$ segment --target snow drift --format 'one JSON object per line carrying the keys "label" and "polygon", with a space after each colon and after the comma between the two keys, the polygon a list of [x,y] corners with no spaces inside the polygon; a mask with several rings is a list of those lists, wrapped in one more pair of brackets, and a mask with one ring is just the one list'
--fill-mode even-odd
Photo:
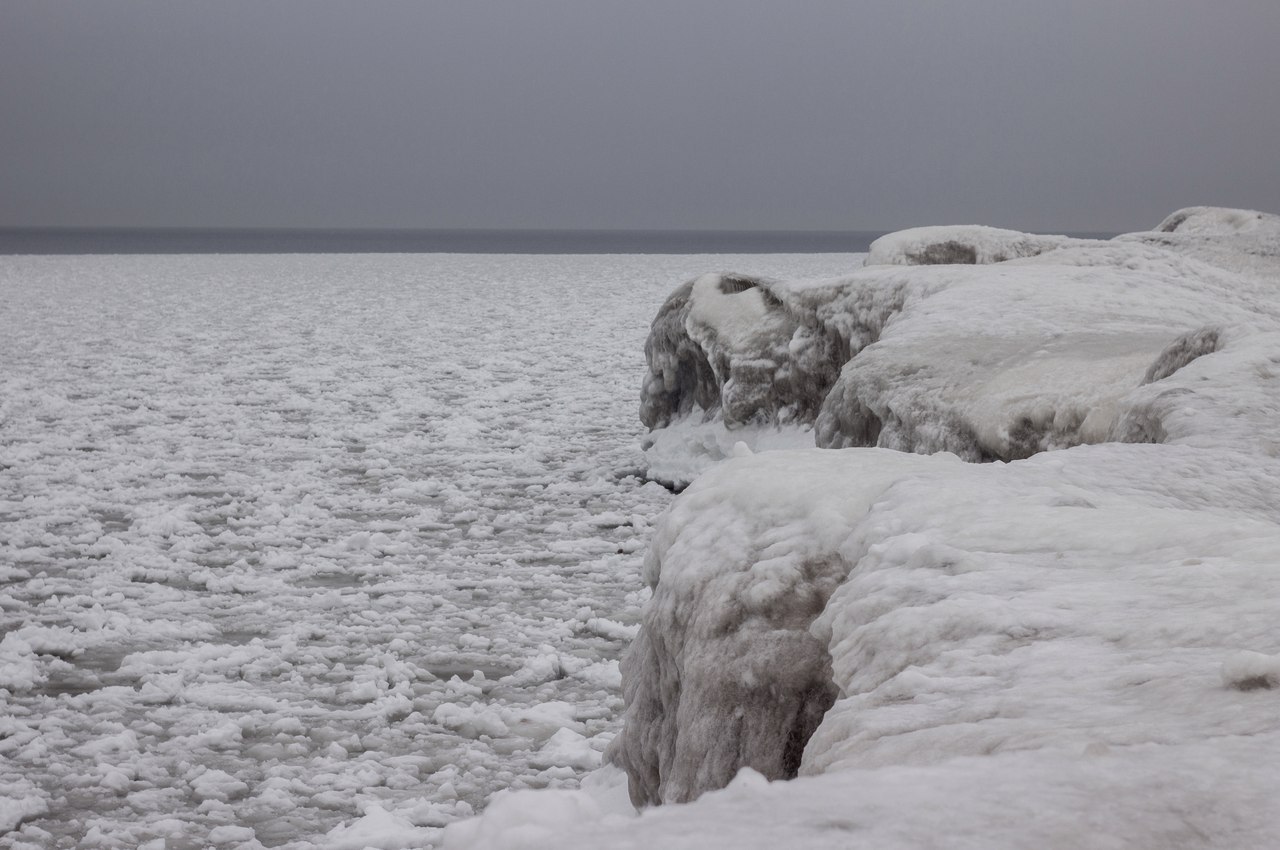
{"label": "snow drift", "polygon": [[[962,832],[982,846],[1076,846],[1104,836],[1121,847],[1266,846],[1280,826],[1272,805],[1280,780],[1269,755],[1280,742],[1280,637],[1274,615],[1280,572],[1280,217],[1197,207],[1173,215],[1156,231],[1101,242],[1027,239],[971,227],[888,238],[863,268],[835,281],[757,282],[760,322],[752,328],[713,275],[687,287],[650,349],[649,405],[667,352],[768,363],[759,371],[708,368],[689,384],[703,393],[685,406],[669,381],[653,443],[690,416],[733,437],[743,420],[724,413],[724,386],[785,373],[796,339],[821,339],[827,366],[806,362],[809,375],[837,375],[816,408],[755,386],[754,427],[788,427],[832,448],[753,453],[743,445],[691,485],[658,524],[644,569],[654,593],[622,668],[627,718],[606,759],[626,771],[636,806],[697,800],[696,804],[647,810],[637,820],[592,814],[556,832],[556,846],[772,846],[919,847]],[[515,821],[488,833],[495,847],[520,833]],[[950,253],[943,263],[928,243],[972,247]]]}

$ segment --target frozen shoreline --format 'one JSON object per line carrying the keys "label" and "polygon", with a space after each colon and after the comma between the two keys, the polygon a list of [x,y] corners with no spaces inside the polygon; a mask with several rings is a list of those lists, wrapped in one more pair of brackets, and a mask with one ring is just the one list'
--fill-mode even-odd
{"label": "frozen shoreline", "polygon": [[[1245,211],[1193,209],[1172,216],[1155,231],[1102,242],[1035,240],[982,228],[940,228],[892,235],[870,253],[879,263],[837,281],[786,281],[711,274],[678,291],[655,323],[645,404],[657,429],[727,423],[729,436],[700,442],[721,452],[739,424],[812,424],[812,407],[788,392],[798,370],[825,395],[815,428],[818,445],[849,448],[754,453],[744,444],[694,481],[656,525],[645,572],[654,593],[622,668],[627,718],[607,757],[629,773],[631,801],[653,807],[630,819],[616,810],[618,788],[504,798],[482,818],[447,829],[446,847],[735,846],[923,847],[960,835],[984,847],[1119,845],[1148,848],[1268,846],[1280,825],[1271,800],[1280,786],[1270,753],[1279,741],[1280,639],[1273,611],[1280,577],[1280,218]],[[818,355],[852,354],[835,376]]]}

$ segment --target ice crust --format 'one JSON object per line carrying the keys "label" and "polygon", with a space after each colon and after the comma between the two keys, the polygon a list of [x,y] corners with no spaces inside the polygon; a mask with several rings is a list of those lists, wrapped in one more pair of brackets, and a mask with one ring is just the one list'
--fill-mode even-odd
{"label": "ice crust", "polygon": [[[644,569],[654,593],[622,667],[627,719],[605,758],[628,771],[634,804],[695,802],[647,808],[630,821],[585,816],[544,841],[506,843],[519,821],[492,822],[488,846],[743,847],[1264,847],[1280,832],[1280,774],[1271,755],[1280,743],[1280,636],[1274,621],[1280,582],[1280,259],[1275,216],[1195,207],[1171,217],[1159,230],[1104,242],[1064,241],[1033,256],[979,264],[870,265],[839,280],[768,283],[782,310],[843,340],[848,358],[814,422],[818,444],[850,448],[730,453],[686,489],[657,524]],[[927,236],[945,243],[989,236],[966,228]],[[780,323],[761,332],[777,351]],[[793,749],[812,726],[798,763]],[[915,234],[887,244],[918,245]]]}

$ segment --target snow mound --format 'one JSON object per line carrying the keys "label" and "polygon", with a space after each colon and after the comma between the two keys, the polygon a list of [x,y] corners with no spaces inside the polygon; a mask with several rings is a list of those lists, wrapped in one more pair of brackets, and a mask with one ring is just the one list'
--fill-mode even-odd
{"label": "snow mound", "polygon": [[557,839],[568,830],[585,824],[601,824],[612,830],[622,827],[636,813],[626,801],[626,776],[615,767],[606,766],[588,775],[579,790],[567,790],[502,792],[494,798],[481,817],[452,823],[444,830],[442,850],[516,850],[526,848],[556,846]]}
{"label": "snow mound", "polygon": [[1255,211],[1212,207],[1192,207],[1177,211],[1165,219],[1154,231],[1117,236],[1119,241],[1136,242],[1172,249],[1178,252],[1242,274],[1274,278],[1276,256],[1280,255],[1280,216]]}
{"label": "snow mound", "polygon": [[370,804],[361,818],[351,823],[336,827],[327,834],[321,846],[327,850],[367,850],[372,847],[381,850],[409,850],[423,846],[437,835],[438,830],[417,827],[405,817],[389,812],[380,805]]}
{"label": "snow mound", "polygon": [[[1122,404],[1124,411],[1113,426],[1109,438],[1116,441],[1178,444],[1210,449],[1230,447],[1249,454],[1270,458],[1280,457],[1280,376],[1280,331],[1248,332],[1238,329],[1216,343],[1221,347],[1210,355],[1197,357],[1168,376],[1146,384],[1128,393]],[[1179,342],[1169,350],[1183,348]]]}
{"label": "snow mound", "polygon": [[937,226],[913,228],[888,234],[877,239],[870,246],[866,265],[992,264],[1018,258],[1035,256],[1075,241],[1067,237],[1028,234],[1022,232],[977,225],[962,226]]}
{"label": "snow mound", "polygon": [[1280,216],[1256,211],[1206,206],[1183,208],[1164,219],[1156,228],[1157,232],[1221,236],[1242,233],[1280,232]]}
{"label": "snow mound", "polygon": [[764,424],[747,425],[729,430],[718,420],[698,421],[698,417],[689,417],[653,432],[643,440],[647,477],[660,482],[676,491],[681,491],[700,475],[720,462],[734,455],[735,446],[742,445],[752,452],[810,447],[815,443],[811,426],[798,425],[787,427]]}

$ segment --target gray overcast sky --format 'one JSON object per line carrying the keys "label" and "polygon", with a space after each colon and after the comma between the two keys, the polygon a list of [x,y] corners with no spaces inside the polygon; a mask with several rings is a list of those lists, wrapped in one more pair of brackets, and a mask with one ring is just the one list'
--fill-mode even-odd
{"label": "gray overcast sky", "polygon": [[1127,230],[1148,227],[1178,206],[1207,203],[1280,211],[1280,0],[909,0],[756,2],[720,0],[424,2],[0,0],[0,225],[363,227],[885,229],[928,223],[973,222],[1043,230]]}

